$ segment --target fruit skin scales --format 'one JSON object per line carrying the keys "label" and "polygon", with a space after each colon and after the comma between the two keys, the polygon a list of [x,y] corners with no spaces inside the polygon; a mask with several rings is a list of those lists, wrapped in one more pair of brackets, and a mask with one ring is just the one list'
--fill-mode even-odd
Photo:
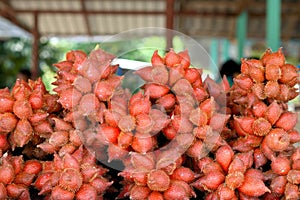
{"label": "fruit skin scales", "polygon": [[[296,66],[286,63],[281,47],[276,53],[268,49],[260,59],[242,59],[241,74],[234,79],[234,83],[231,88],[225,77],[219,84],[209,77],[202,81],[202,70],[190,67],[190,59],[187,50],[177,53],[172,49],[161,57],[156,50],[151,59],[151,66],[133,72],[145,81],[137,93],[133,94],[121,87],[122,81],[126,77],[114,75],[118,67],[110,62],[116,57],[100,49],[93,50],[89,55],[78,50],[68,52],[64,61],[54,64],[58,69],[57,74],[55,94],[50,94],[45,88],[41,79],[26,82],[17,80],[11,91],[7,88],[0,89],[0,175],[0,199],[11,198],[30,199],[29,189],[34,187],[42,197],[53,199],[102,199],[123,187],[117,198],[146,199],[188,199],[202,196],[206,199],[261,199],[299,198],[300,148],[293,145],[300,141],[299,133],[295,128],[298,115],[287,110],[287,103],[299,94],[294,86],[299,82],[299,75]],[[97,160],[108,163],[121,162],[124,167],[117,174],[102,166]],[[18,156],[20,149],[25,156]],[[90,153],[96,149],[95,154]]]}

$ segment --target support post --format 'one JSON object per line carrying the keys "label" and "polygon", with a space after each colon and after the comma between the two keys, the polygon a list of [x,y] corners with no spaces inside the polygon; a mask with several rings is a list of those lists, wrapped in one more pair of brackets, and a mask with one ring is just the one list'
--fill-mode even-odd
{"label": "support post", "polygon": [[267,46],[271,48],[273,51],[277,50],[280,46],[280,37],[281,17],[281,0],[267,0],[266,20],[266,36]]}
{"label": "support post", "polygon": [[247,35],[247,27],[248,15],[246,11],[244,11],[238,16],[236,30],[236,34],[238,46],[238,59],[241,59],[244,55],[244,47]]}
{"label": "support post", "polygon": [[171,30],[173,30],[174,26],[174,0],[166,0],[166,29],[167,27],[166,36],[166,49],[168,50],[173,47],[173,34]]}
{"label": "support post", "polygon": [[36,11],[34,14],[34,27],[32,33],[33,37],[32,50],[32,61],[31,74],[32,72],[31,78],[34,80],[38,77],[39,73],[39,40],[38,23],[38,14]]}

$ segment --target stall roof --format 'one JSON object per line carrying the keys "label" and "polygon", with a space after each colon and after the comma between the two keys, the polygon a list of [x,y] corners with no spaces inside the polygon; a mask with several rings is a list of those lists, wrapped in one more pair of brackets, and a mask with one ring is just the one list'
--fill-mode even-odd
{"label": "stall roof", "polygon": [[[130,29],[146,27],[160,27],[173,29],[194,37],[201,37],[205,36],[214,37],[234,38],[237,18],[244,11],[248,11],[247,38],[265,38],[266,0],[157,0],[0,0],[0,15],[15,25],[30,33],[37,33],[41,36],[68,36],[81,35],[88,36],[113,35]],[[282,0],[281,15],[282,19],[281,24],[281,37],[283,40],[300,39],[300,0]]]}

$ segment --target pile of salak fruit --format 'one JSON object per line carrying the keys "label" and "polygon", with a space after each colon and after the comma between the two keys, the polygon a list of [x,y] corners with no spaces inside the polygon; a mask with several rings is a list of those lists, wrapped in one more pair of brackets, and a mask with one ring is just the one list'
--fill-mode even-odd
{"label": "pile of salak fruit", "polygon": [[73,50],[67,53],[64,61],[54,64],[57,70],[54,93],[47,91],[41,79],[24,81],[18,79],[12,89],[5,88],[0,90],[0,200],[9,199],[94,200],[102,199],[167,200],[202,199],[212,200],[255,199],[275,200],[285,199],[296,200],[300,198],[299,188],[300,178],[300,135],[296,128],[298,114],[288,110],[288,102],[299,95],[296,86],[299,82],[299,74],[296,66],[286,63],[281,47],[276,53],[267,48],[260,59],[241,59],[241,73],[234,78],[234,84],[230,86],[225,76],[219,83],[207,76],[203,81],[203,70],[191,66],[188,51],[177,52],[171,49],[162,57],[156,50],[153,54],[150,66],[134,71],[135,75],[144,81],[143,85],[132,92],[122,84],[126,76],[115,75],[119,65],[111,65],[115,56],[100,49],[93,50],[89,55],[79,50]]}

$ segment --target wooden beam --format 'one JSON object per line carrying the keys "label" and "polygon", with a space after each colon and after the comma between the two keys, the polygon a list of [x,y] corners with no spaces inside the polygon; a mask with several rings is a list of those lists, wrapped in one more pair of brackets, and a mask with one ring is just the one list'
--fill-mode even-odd
{"label": "wooden beam", "polygon": [[92,34],[90,24],[88,18],[88,14],[85,12],[87,11],[84,0],[80,0],[81,4],[81,10],[82,10],[84,14],[83,18],[84,16],[84,20],[88,35],[91,36]]}
{"label": "wooden beam", "polygon": [[166,26],[167,30],[166,35],[166,48],[167,50],[173,47],[173,35],[172,31],[174,28],[174,0],[165,0],[166,4]]}
{"label": "wooden beam", "polygon": [[4,0],[1,0],[0,3],[0,16],[1,16],[8,20],[15,25],[26,31],[30,33],[32,33],[32,29],[25,25],[20,22],[16,17],[16,13],[14,9]]}
{"label": "wooden beam", "polygon": [[32,76],[30,77],[34,80],[38,77],[39,73],[39,39],[38,22],[38,13],[34,13],[34,25],[32,33],[33,35],[32,52],[32,66],[31,70]]}

